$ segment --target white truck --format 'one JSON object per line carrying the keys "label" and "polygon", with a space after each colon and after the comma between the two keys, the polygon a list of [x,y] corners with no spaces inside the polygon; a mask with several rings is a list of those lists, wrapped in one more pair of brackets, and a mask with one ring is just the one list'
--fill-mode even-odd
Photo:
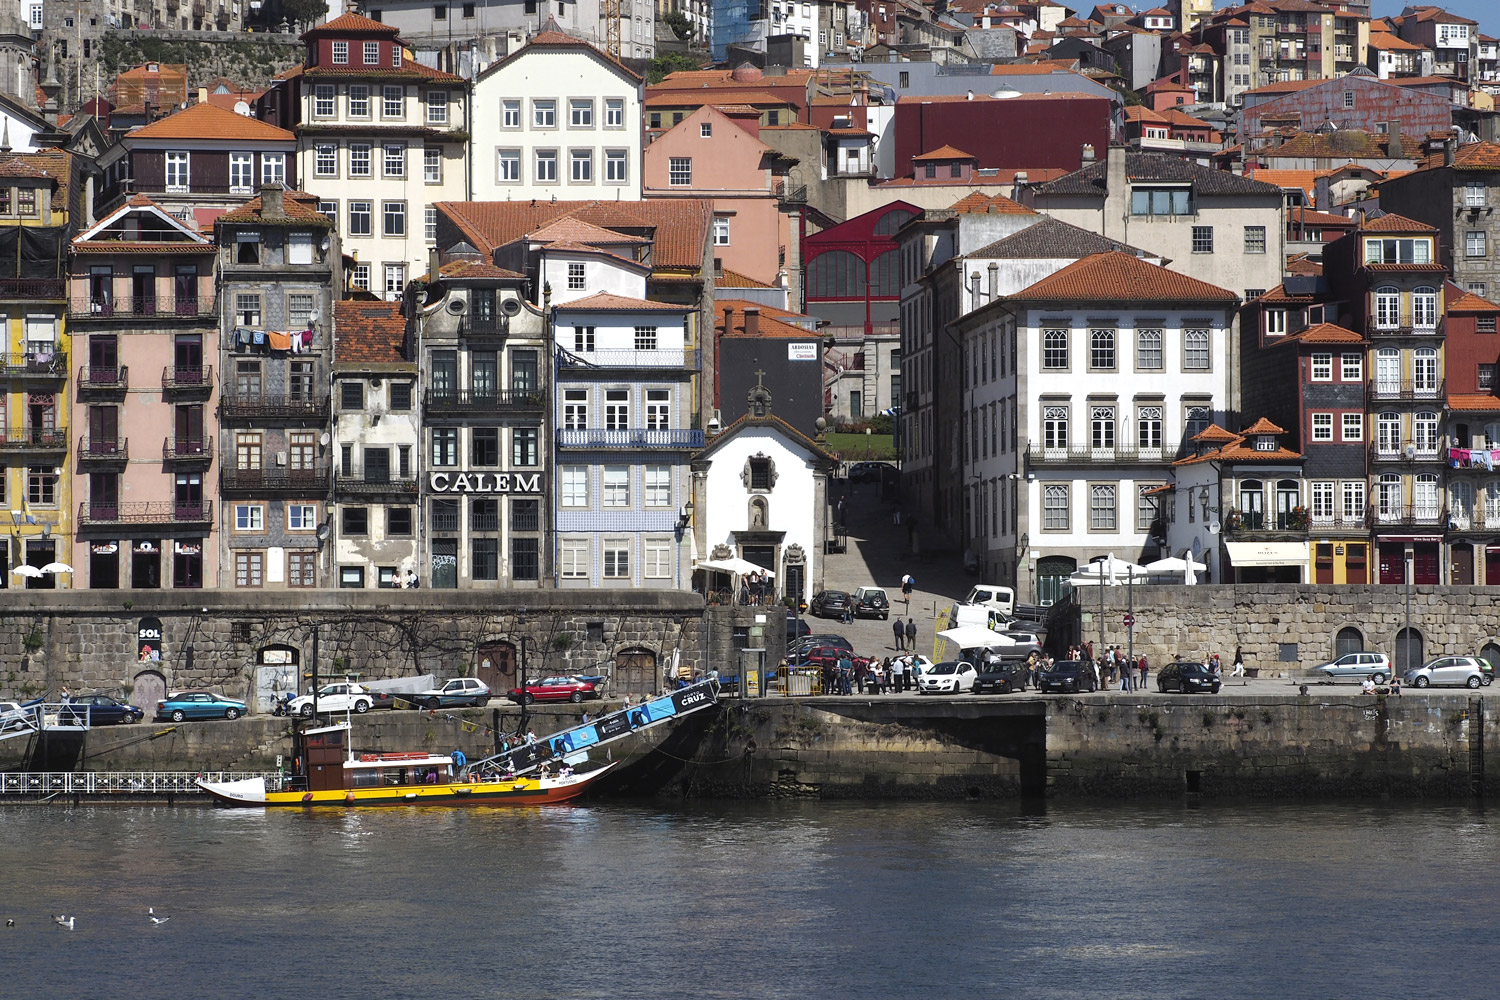
{"label": "white truck", "polygon": [[962,603],[953,605],[950,609],[948,629],[972,626],[986,628],[996,632],[1004,632],[1010,623],[1006,615],[991,606],[980,604]]}
{"label": "white truck", "polygon": [[993,584],[982,584],[972,587],[964,599],[963,604],[987,606],[999,612],[1008,619],[1015,616],[1015,593],[1011,587]]}

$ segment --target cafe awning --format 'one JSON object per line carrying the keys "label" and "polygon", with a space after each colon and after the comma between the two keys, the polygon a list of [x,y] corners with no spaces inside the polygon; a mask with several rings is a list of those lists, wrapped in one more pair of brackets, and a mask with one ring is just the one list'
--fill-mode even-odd
{"label": "cafe awning", "polygon": [[1309,560],[1309,547],[1307,542],[1226,542],[1225,546],[1232,563],[1236,568],[1287,566],[1305,566]]}

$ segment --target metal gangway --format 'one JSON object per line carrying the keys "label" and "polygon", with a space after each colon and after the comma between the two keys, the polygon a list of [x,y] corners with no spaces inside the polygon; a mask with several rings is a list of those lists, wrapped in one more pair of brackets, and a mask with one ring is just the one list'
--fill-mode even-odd
{"label": "metal gangway", "polygon": [[571,764],[582,762],[591,747],[602,746],[716,705],[720,687],[718,678],[708,678],[659,697],[600,717],[582,725],[558,732],[536,742],[510,748],[469,764],[469,771],[523,774],[555,761]]}
{"label": "metal gangway", "polygon": [[0,773],[0,800],[34,797],[47,798],[54,796],[103,796],[206,795],[198,784],[198,779],[221,782],[261,777],[266,779],[268,789],[279,790],[284,776],[279,772],[73,772],[20,772]]}
{"label": "metal gangway", "polygon": [[85,732],[90,729],[91,714],[87,705],[69,702],[49,703],[36,701],[23,704],[18,709],[0,712],[0,741],[23,737],[29,737],[44,731]]}

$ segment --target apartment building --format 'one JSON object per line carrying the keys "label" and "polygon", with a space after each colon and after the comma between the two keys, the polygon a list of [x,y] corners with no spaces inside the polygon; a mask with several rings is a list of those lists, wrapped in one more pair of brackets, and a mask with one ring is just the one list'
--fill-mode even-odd
{"label": "apartment building", "polygon": [[1381,183],[1381,203],[1387,210],[1434,227],[1438,234],[1439,260],[1457,286],[1482,298],[1500,293],[1500,231],[1495,220],[1495,207],[1500,204],[1500,145],[1489,141],[1459,145],[1451,139],[1443,143],[1440,153],[1430,157],[1417,169]]}

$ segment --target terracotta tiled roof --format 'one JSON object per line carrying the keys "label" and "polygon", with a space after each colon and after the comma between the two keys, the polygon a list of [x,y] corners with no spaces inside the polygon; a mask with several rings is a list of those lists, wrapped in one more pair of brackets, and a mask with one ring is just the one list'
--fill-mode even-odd
{"label": "terracotta tiled roof", "polygon": [[1313,210],[1288,209],[1288,220],[1297,225],[1316,225],[1328,227],[1340,227],[1350,229],[1355,228],[1357,224],[1356,220],[1344,215]]}
{"label": "terracotta tiled roof", "polygon": [[1387,213],[1377,218],[1368,219],[1358,227],[1361,233],[1370,233],[1432,234],[1437,232],[1437,228],[1394,213]]}
{"label": "terracotta tiled roof", "polygon": [[435,207],[455,224],[471,244],[485,253],[541,229],[553,221],[569,216],[608,229],[654,229],[653,261],[656,269],[680,269],[694,274],[702,268],[713,216],[713,203],[707,199],[673,198],[621,203],[605,201],[579,201],[441,202]]}
{"label": "terracotta tiled roof", "polygon": [[1322,262],[1312,259],[1306,254],[1297,254],[1288,258],[1285,269],[1288,274],[1295,275],[1304,275],[1321,276],[1324,272]]}
{"label": "terracotta tiled roof", "polygon": [[[439,269],[439,278],[446,280],[481,279],[516,281],[525,280],[525,275],[499,267],[487,262],[464,259],[457,259],[442,264]],[[431,280],[430,270],[415,280],[426,281]]]}
{"label": "terracotta tiled roof", "polygon": [[950,145],[945,145],[936,149],[912,157],[912,161],[971,159],[977,159],[973,155],[958,149]]}
{"label": "terracotta tiled roof", "polygon": [[1462,394],[1450,394],[1447,398],[1449,408],[1453,410],[1475,412],[1491,412],[1500,411],[1500,398],[1488,393],[1466,393]]}
{"label": "terracotta tiled roof", "polygon": [[1034,211],[1002,195],[987,195],[975,190],[950,206],[951,211],[961,214],[995,214],[1018,215],[1037,215]]}
{"label": "terracotta tiled roof", "polygon": [[1273,83],[1246,91],[1247,94],[1264,95],[1294,93],[1327,81],[1319,79],[1290,80]]}
{"label": "terracotta tiled roof", "polygon": [[726,268],[715,279],[715,285],[716,289],[737,288],[770,288],[775,286],[757,280],[738,272]]}
{"label": "terracotta tiled roof", "polygon": [[[1480,141],[1459,146],[1455,151],[1454,166],[1459,169],[1475,171],[1493,171],[1500,170],[1500,144],[1488,141]],[[1429,160],[1430,165],[1441,165],[1442,157],[1438,155],[1434,164]]]}
{"label": "terracotta tiled roof", "polygon": [[597,244],[607,246],[629,245],[634,246],[651,243],[649,239],[620,233],[594,225],[576,218],[564,217],[551,222],[529,235],[530,241],[542,243],[556,243],[569,242],[581,244]]}
{"label": "terracotta tiled roof", "polygon": [[734,309],[736,313],[741,313],[747,308],[758,308],[763,318],[767,317],[789,321],[789,325],[798,326],[810,325],[810,329],[815,329],[819,323],[824,322],[815,317],[789,310],[781,309],[763,303],[742,299],[715,297],[715,309],[718,314],[717,324],[722,325],[723,315],[726,309]]}
{"label": "terracotta tiled roof", "polygon": [[1119,251],[1086,256],[1009,297],[1013,300],[1039,302],[1111,302],[1196,303],[1211,302],[1229,305],[1238,300],[1234,292],[1147,262],[1130,254]]}
{"label": "terracotta tiled roof", "polygon": [[793,107],[793,102],[764,91],[730,90],[675,90],[666,92],[650,94],[643,102],[644,107],[679,107],[723,104],[727,103],[747,105],[773,105],[783,107]]}
{"label": "terracotta tiled roof", "polygon": [[305,38],[328,34],[367,33],[393,36],[399,33],[397,28],[354,13],[345,13],[339,17],[310,29],[300,37]]}
{"label": "terracotta tiled roof", "polygon": [[1413,8],[1411,12],[1404,15],[1419,22],[1426,21],[1436,21],[1446,23],[1453,23],[1477,26],[1479,22],[1459,15],[1451,14],[1439,6],[1424,5]]}
{"label": "terracotta tiled roof", "polygon": [[385,81],[423,81],[443,83],[464,83],[463,77],[408,60],[400,67],[364,67],[353,65],[329,65],[303,68],[303,75],[313,79],[354,79],[375,78]]}
{"label": "terracotta tiled roof", "polygon": [[[1257,423],[1238,436],[1214,425],[1192,440],[1202,442],[1223,441],[1220,447],[1204,454],[1192,456],[1174,462],[1174,466],[1186,466],[1212,461],[1227,462],[1278,462],[1303,459],[1302,454],[1280,446],[1271,451],[1262,451],[1245,445],[1246,438],[1253,434],[1279,434],[1285,432],[1262,417]],[[1208,436],[1209,431],[1219,432],[1212,437]]]}
{"label": "terracotta tiled roof", "polygon": [[716,303],[715,329],[722,331],[724,337],[737,338],[751,336],[745,332],[745,309],[760,309],[761,313],[757,322],[757,339],[820,339],[820,333],[778,319],[756,303],[741,303],[734,306],[732,328],[725,331],[727,304]]}
{"label": "terracotta tiled roof", "polygon": [[1238,436],[1217,424],[1211,424],[1206,429],[1190,439],[1195,442],[1209,443],[1216,442],[1224,443],[1233,440]]}
{"label": "terracotta tiled roof", "polygon": [[[1386,134],[1346,129],[1328,133],[1296,133],[1277,146],[1259,151],[1266,158],[1284,157],[1307,158],[1389,159],[1391,136]],[[1404,134],[1400,136],[1401,148],[1400,159],[1422,159],[1422,143],[1418,137]]]}
{"label": "terracotta tiled roof", "polygon": [[296,143],[296,136],[291,132],[268,123],[206,103],[192,106],[130,133],[125,141],[144,139],[205,139],[262,143]]}
{"label": "terracotta tiled roof", "polygon": [[601,292],[556,306],[557,311],[617,311],[685,313],[691,311],[691,307],[686,305],[634,298]]}
{"label": "terracotta tiled roof", "polygon": [[1446,302],[1447,311],[1452,312],[1492,314],[1500,313],[1500,306],[1471,292],[1466,291],[1456,298]]}
{"label": "terracotta tiled roof", "polygon": [[29,162],[27,158],[21,155],[12,155],[0,160],[0,177],[18,179],[44,179],[50,176],[46,170]]}
{"label": "terracotta tiled roof", "polygon": [[329,218],[317,210],[318,197],[305,192],[288,190],[283,192],[283,214],[278,217],[264,216],[262,197],[257,197],[236,208],[227,211],[218,216],[218,221],[229,223],[252,223],[271,224],[283,222],[327,228],[332,228],[333,224]]}
{"label": "terracotta tiled roof", "polygon": [[1285,430],[1271,422],[1266,417],[1261,417],[1253,424],[1241,432],[1244,436],[1271,434],[1284,434]]}
{"label": "terracotta tiled roof", "polygon": [[1363,343],[1365,338],[1356,332],[1331,323],[1324,322],[1307,328],[1292,335],[1278,339],[1273,347],[1285,344],[1356,344]]}
{"label": "terracotta tiled roof", "polygon": [[409,362],[404,355],[405,335],[405,322],[399,302],[341,300],[334,304],[335,337],[334,344],[334,364],[363,363],[396,364]]}
{"label": "terracotta tiled roof", "polygon": [[[1195,191],[1203,195],[1259,195],[1281,197],[1280,188],[1229,172],[1200,165],[1170,154],[1126,151],[1126,174],[1132,180],[1191,181]],[[1094,163],[1049,182],[1036,186],[1037,193],[1045,195],[1083,195],[1103,197],[1106,192],[1106,174],[1107,156],[1102,156]]]}
{"label": "terracotta tiled roof", "polygon": [[643,78],[611,55],[583,39],[569,34],[559,29],[555,19],[549,19],[544,30],[531,37],[526,44],[486,67],[475,80],[482,80],[533,49],[573,49],[586,51],[612,66],[629,78],[640,82]]}
{"label": "terracotta tiled roof", "polygon": [[1425,46],[1407,41],[1388,31],[1384,32],[1379,32],[1372,30],[1368,42],[1369,48],[1388,51],[1425,51]]}
{"label": "terracotta tiled roof", "polygon": [[1320,296],[1312,293],[1304,294],[1291,294],[1286,292],[1284,284],[1278,284],[1265,292],[1254,301],[1265,304],[1272,304],[1289,303],[1298,304],[1318,301]]}

